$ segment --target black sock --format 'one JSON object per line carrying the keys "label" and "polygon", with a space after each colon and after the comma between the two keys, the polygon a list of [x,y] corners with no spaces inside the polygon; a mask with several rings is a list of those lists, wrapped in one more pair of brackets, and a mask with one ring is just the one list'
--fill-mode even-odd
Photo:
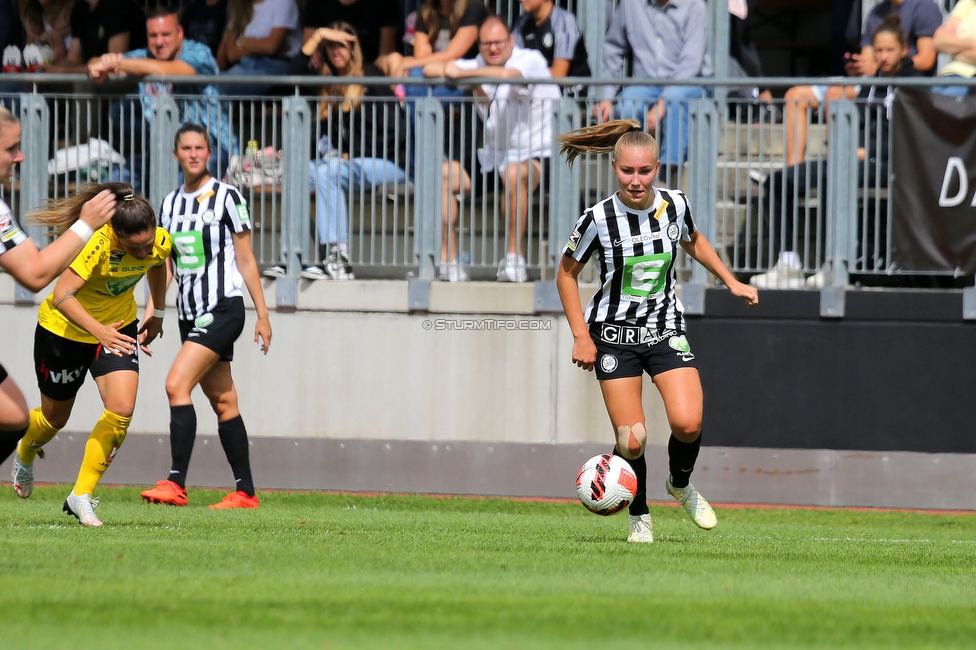
{"label": "black sock", "polygon": [[0,431],[0,463],[4,462],[16,449],[19,441],[26,433],[27,428],[16,431]]}
{"label": "black sock", "polygon": [[682,488],[687,487],[701,447],[701,435],[692,442],[684,443],[671,435],[668,444],[669,466],[671,484],[676,488]]}
{"label": "black sock", "polygon": [[645,515],[649,513],[646,496],[646,462],[644,454],[633,460],[624,458],[615,447],[613,451],[614,455],[621,456],[630,466],[634,472],[637,478],[637,488],[636,495],[633,502],[629,505],[629,514],[633,516]]}
{"label": "black sock", "polygon": [[170,430],[172,465],[168,479],[185,488],[186,476],[195,438],[197,425],[194,407],[190,405],[170,406],[171,415]]}
{"label": "black sock", "polygon": [[227,421],[218,423],[219,438],[235,477],[236,489],[245,492],[249,497],[255,494],[249,461],[248,439],[242,417],[238,416]]}

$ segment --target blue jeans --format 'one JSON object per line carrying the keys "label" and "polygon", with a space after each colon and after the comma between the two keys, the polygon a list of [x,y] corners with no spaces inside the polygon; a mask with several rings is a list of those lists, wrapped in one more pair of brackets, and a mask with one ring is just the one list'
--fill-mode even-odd
{"label": "blue jeans", "polygon": [[663,165],[680,165],[685,162],[688,144],[689,107],[687,101],[702,98],[702,92],[699,87],[689,86],[627,86],[620,91],[616,108],[616,114],[619,119],[634,119],[644,127],[647,111],[660,99],[666,100],[666,110],[663,124],[659,126],[657,131],[661,149],[659,158]]}
{"label": "blue jeans", "polygon": [[[960,85],[954,85],[952,86],[933,86],[931,90],[935,93],[957,98],[967,96],[969,90],[968,86]],[[947,79],[952,78],[959,79],[964,78],[959,75],[950,74],[943,77]]]}
{"label": "blue jeans", "polygon": [[407,174],[394,163],[381,158],[369,158],[343,159],[339,157],[329,157],[324,159],[310,161],[310,186],[315,190],[316,200],[316,213],[319,242],[323,244],[347,243],[349,238],[348,232],[349,224],[346,192],[350,190],[368,189],[383,184],[404,183]]}
{"label": "blue jeans", "polygon": [[[289,67],[289,61],[282,59],[264,56],[250,56],[242,59],[221,75],[224,76],[283,76],[287,74]],[[264,95],[270,87],[269,85],[241,83],[221,86],[221,95]]]}

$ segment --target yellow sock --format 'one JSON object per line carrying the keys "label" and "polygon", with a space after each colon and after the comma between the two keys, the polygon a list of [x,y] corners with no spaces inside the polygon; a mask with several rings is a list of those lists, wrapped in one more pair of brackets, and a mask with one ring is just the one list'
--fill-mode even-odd
{"label": "yellow sock", "polygon": [[45,444],[55,437],[59,430],[51,425],[47,420],[40,407],[31,411],[29,415],[29,426],[17,449],[18,457],[21,463],[28,465],[33,464],[39,449]]}
{"label": "yellow sock", "polygon": [[131,417],[123,417],[104,409],[102,416],[96,424],[86,444],[84,457],[73,492],[75,495],[92,494],[104,473],[114,458],[126,435],[127,429],[131,421]]}

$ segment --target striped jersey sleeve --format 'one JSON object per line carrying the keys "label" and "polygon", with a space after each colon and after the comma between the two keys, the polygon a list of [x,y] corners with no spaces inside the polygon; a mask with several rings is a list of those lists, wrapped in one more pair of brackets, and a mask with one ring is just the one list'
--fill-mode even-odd
{"label": "striped jersey sleeve", "polygon": [[0,199],[0,256],[28,239],[26,234],[20,227],[9,206]]}

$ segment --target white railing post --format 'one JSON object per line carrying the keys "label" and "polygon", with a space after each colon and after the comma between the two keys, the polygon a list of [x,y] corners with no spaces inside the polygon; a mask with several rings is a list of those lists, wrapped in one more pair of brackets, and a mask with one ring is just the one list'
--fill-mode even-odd
{"label": "white railing post", "polygon": [[[25,93],[20,95],[21,147],[25,159],[20,165],[20,212],[22,223],[39,246],[46,240],[46,229],[39,226],[28,226],[23,218],[29,211],[42,205],[47,198],[48,181],[49,137],[49,111],[46,100],[43,96]],[[34,303],[34,293],[17,283],[15,287],[15,303]]]}

